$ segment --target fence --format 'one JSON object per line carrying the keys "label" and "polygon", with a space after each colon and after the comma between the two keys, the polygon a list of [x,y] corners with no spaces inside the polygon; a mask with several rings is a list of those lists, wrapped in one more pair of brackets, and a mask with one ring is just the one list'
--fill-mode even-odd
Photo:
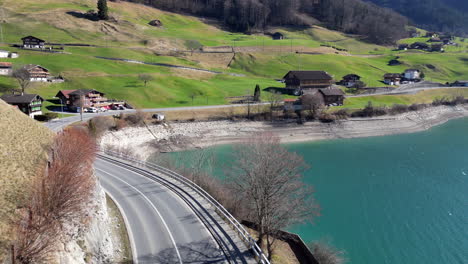
{"label": "fence", "polygon": [[258,260],[260,264],[270,264],[270,263],[260,247],[256,243],[255,239],[251,237],[249,233],[245,229],[239,221],[234,217],[214,198],[204,190],[200,187],[185,177],[179,174],[160,166],[150,162],[139,160],[127,155],[108,150],[105,150],[104,153],[110,156],[122,159],[150,169],[154,170],[163,174],[184,184],[196,192],[210,203],[222,217],[230,223],[234,228],[240,236],[243,241],[252,251],[255,255]]}

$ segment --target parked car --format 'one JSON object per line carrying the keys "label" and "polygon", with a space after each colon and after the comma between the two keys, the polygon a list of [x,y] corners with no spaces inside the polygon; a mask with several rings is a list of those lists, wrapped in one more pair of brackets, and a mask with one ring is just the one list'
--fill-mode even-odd
{"label": "parked car", "polygon": [[97,113],[98,112],[97,108],[93,107],[88,107],[90,108],[85,108],[85,110],[83,111],[90,113]]}
{"label": "parked car", "polygon": [[124,110],[127,109],[123,106],[119,106],[118,110],[119,109],[120,110]]}
{"label": "parked car", "polygon": [[99,111],[103,112],[107,112],[109,110],[105,107],[101,107],[100,109],[99,107]]}

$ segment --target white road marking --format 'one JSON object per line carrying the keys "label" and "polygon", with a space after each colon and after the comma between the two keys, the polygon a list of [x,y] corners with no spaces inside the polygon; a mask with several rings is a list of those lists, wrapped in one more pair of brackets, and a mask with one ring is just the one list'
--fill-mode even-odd
{"label": "white road marking", "polygon": [[[166,222],[156,207],[146,195],[132,185],[125,181],[102,170],[97,168],[95,169],[114,178],[126,184],[132,188],[136,191],[141,194],[141,195],[151,206],[157,213],[160,218],[162,221],[164,226],[168,232],[168,233],[176,251],[177,255],[179,259],[179,264],[183,264],[181,256],[176,244],[175,240]],[[131,172],[134,173],[136,172]]]}

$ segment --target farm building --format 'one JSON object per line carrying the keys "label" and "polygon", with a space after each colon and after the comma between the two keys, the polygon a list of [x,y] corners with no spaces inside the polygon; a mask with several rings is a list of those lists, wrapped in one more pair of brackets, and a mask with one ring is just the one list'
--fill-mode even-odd
{"label": "farm building", "polygon": [[421,78],[421,71],[417,69],[406,69],[404,73],[404,78],[407,80],[411,81],[416,80],[420,80]]}
{"label": "farm building", "polygon": [[281,40],[285,38],[283,34],[279,32],[276,32],[272,34],[272,39],[275,40]]}
{"label": "farm building", "polygon": [[355,82],[360,81],[361,77],[359,75],[355,74],[349,74],[345,76],[344,76],[341,82],[341,84],[347,87],[352,87],[357,83]]}
{"label": "farm building", "polygon": [[24,66],[24,70],[25,68],[28,72],[30,77],[30,81],[33,82],[47,82],[50,75],[49,70],[41,66],[32,64],[27,64],[29,65]]}
{"label": "farm building", "polygon": [[40,39],[33,36],[28,36],[21,39],[23,42],[23,48],[28,49],[44,49],[45,47],[45,40]]}
{"label": "farm building", "polygon": [[10,62],[0,62],[0,75],[4,76],[8,76],[12,74],[12,63]]}
{"label": "farm building", "polygon": [[42,107],[42,103],[44,100],[43,98],[36,94],[12,94],[10,95],[4,95],[0,97],[0,99],[4,100],[7,103],[14,106],[18,107],[19,110],[31,117],[42,114],[41,107]]}
{"label": "farm building", "polygon": [[402,79],[402,75],[398,73],[388,73],[384,75],[384,83],[388,85],[400,85],[401,79]]}
{"label": "farm building", "polygon": [[283,78],[286,84],[286,88],[293,89],[301,89],[299,90],[308,89],[318,89],[331,87],[333,83],[333,79],[331,75],[324,71],[289,71]]}

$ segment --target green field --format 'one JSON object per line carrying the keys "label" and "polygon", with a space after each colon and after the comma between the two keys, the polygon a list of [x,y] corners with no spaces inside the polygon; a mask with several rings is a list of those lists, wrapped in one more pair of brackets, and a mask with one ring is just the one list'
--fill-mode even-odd
{"label": "green field", "polygon": [[[252,93],[256,83],[263,88],[283,85],[273,80],[281,78],[290,70],[325,70],[334,76],[336,80],[349,73],[358,73],[369,86],[384,86],[381,82],[384,72],[400,73],[407,68],[418,68],[424,71],[428,80],[445,83],[460,79],[468,79],[468,54],[461,52],[468,50],[468,42],[457,38],[458,47],[448,47],[446,53],[420,53],[393,51],[394,47],[388,47],[367,43],[354,36],[316,26],[305,28],[270,28],[268,32],[282,32],[287,39],[274,41],[269,36],[259,33],[250,35],[224,31],[214,22],[195,17],[181,15],[127,2],[109,2],[111,14],[116,20],[112,22],[93,21],[80,17],[79,13],[95,8],[95,0],[77,0],[66,2],[59,0],[44,0],[39,2],[34,0],[0,0],[3,9],[2,40],[6,43],[19,43],[22,36],[33,35],[55,43],[84,43],[99,47],[65,47],[66,54],[55,54],[15,49],[4,44],[2,49],[19,52],[21,58],[1,60],[13,62],[17,67],[24,64],[38,64],[50,70],[53,75],[63,75],[67,81],[62,84],[34,84],[29,90],[50,99],[61,89],[96,89],[106,93],[107,97],[126,100],[139,108],[224,104],[229,102],[224,98]],[[212,55],[192,55],[186,51],[186,40],[195,40],[206,46],[233,46],[239,49],[232,62],[228,53],[225,58]],[[223,74],[211,74],[188,70],[175,70],[171,68],[99,59],[94,56],[122,58],[154,63],[164,63],[245,75],[240,77]],[[0,93],[19,87],[12,78],[0,77]],[[155,79],[146,86],[138,79],[138,74],[152,74]],[[152,18],[163,21],[163,27],[157,28],[147,25]],[[388,66],[388,62],[398,57],[403,64],[398,66]],[[389,103],[400,102],[401,98],[394,96],[384,99]],[[404,39],[401,43],[411,43],[421,39]],[[335,49],[320,47],[324,45],[347,50],[339,52]],[[363,103],[350,100],[350,104],[359,106]],[[296,51],[310,52],[315,54],[296,54]],[[379,98],[371,98],[377,101],[384,100]],[[48,101],[45,106],[53,105]]]}

